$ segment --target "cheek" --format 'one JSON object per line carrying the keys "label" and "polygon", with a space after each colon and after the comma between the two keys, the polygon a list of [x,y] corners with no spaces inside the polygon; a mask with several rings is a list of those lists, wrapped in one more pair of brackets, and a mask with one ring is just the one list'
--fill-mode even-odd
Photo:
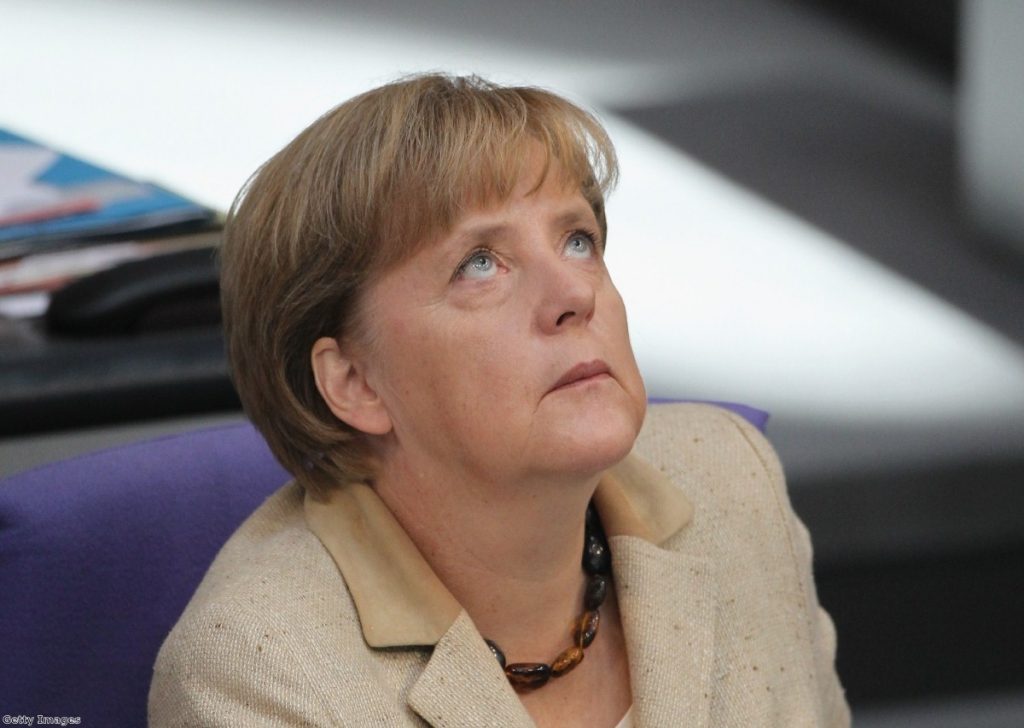
{"label": "cheek", "polygon": [[525,393],[526,373],[522,359],[524,353],[508,345],[507,338],[490,331],[482,331],[456,321],[396,327],[389,343],[390,361],[392,402],[401,410],[420,421],[435,422],[449,430],[508,417]]}
{"label": "cheek", "polygon": [[623,387],[631,396],[637,409],[640,422],[646,413],[646,389],[639,371],[629,336],[627,317],[624,304],[616,289],[609,283],[610,292],[609,311],[609,335],[620,374],[620,381]]}
{"label": "cheek", "polygon": [[609,282],[604,292],[603,322],[608,345],[613,349],[613,355],[625,361],[633,362],[634,358],[629,338],[627,318],[624,303],[616,288]]}
{"label": "cheek", "polygon": [[440,356],[437,365],[429,367],[434,376],[423,376],[420,380],[424,390],[416,398],[415,422],[406,422],[406,429],[431,452],[466,464],[484,461],[498,468],[511,452],[522,453],[533,410],[522,405],[529,400],[523,386],[523,373],[520,367],[509,367],[509,358],[500,356],[493,348],[463,345],[452,349],[457,356]]}
{"label": "cheek", "polygon": [[447,394],[461,402],[466,411],[485,410],[495,416],[505,416],[513,409],[513,405],[521,403],[527,391],[530,375],[526,358],[529,352],[528,342],[524,342],[518,347],[510,346],[507,339],[494,333],[471,339],[464,337],[449,343],[446,372],[438,374],[444,378],[444,389]]}

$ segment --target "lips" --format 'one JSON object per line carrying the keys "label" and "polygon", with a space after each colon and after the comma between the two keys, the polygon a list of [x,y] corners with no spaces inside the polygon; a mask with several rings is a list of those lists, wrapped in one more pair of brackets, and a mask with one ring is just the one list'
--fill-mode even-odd
{"label": "lips", "polygon": [[582,362],[569,369],[554,385],[550,391],[552,391],[578,383],[592,378],[610,374],[610,370],[607,364],[601,360],[595,360],[588,362]]}

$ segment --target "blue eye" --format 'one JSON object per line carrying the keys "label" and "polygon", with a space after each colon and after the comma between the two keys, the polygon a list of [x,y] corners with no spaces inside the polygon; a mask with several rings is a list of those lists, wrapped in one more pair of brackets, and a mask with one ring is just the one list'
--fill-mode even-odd
{"label": "blue eye", "polygon": [[590,258],[595,254],[596,248],[595,242],[591,235],[582,232],[572,233],[566,242],[565,247],[565,252],[567,256],[577,258]]}
{"label": "blue eye", "polygon": [[479,279],[485,279],[494,275],[497,270],[497,264],[493,255],[488,251],[476,251],[467,258],[459,267],[456,274],[458,278]]}

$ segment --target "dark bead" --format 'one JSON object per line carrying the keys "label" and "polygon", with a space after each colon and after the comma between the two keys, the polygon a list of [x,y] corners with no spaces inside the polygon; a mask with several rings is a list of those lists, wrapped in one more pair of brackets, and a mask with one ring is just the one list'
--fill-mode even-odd
{"label": "dark bead", "polygon": [[587,507],[585,522],[585,529],[588,536],[593,535],[605,541],[605,534],[598,513],[592,504]]}
{"label": "dark bead", "polygon": [[589,578],[586,589],[584,599],[584,608],[587,610],[595,610],[602,605],[607,595],[608,583],[607,577],[600,575],[594,575]]}
{"label": "dark bead", "polygon": [[552,673],[551,667],[543,663],[514,663],[505,668],[506,675],[513,688],[520,691],[536,689],[547,683]]}
{"label": "dark bead", "polygon": [[502,668],[504,669],[506,665],[506,657],[496,643],[486,638],[485,642],[495,657]]}
{"label": "dark bead", "polygon": [[582,648],[578,646],[572,646],[563,651],[551,664],[552,673],[554,677],[559,677],[567,673],[573,669],[583,660],[584,652]]}
{"label": "dark bead", "polygon": [[600,613],[596,610],[591,610],[583,613],[580,617],[574,631],[574,636],[576,644],[583,648],[588,647],[593,641],[597,633],[600,621]]}
{"label": "dark bead", "polygon": [[587,535],[586,542],[582,562],[583,567],[588,574],[608,574],[610,567],[610,556],[607,547],[602,540],[592,535]]}

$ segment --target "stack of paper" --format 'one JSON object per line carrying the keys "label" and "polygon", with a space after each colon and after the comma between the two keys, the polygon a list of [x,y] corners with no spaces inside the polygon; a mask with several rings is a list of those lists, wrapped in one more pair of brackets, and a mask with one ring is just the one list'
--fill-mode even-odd
{"label": "stack of paper", "polygon": [[216,217],[213,211],[156,185],[135,181],[102,168],[42,146],[12,133],[0,129],[0,261],[57,248],[74,247],[99,238],[132,233],[158,233],[166,229],[200,229],[212,223]]}

